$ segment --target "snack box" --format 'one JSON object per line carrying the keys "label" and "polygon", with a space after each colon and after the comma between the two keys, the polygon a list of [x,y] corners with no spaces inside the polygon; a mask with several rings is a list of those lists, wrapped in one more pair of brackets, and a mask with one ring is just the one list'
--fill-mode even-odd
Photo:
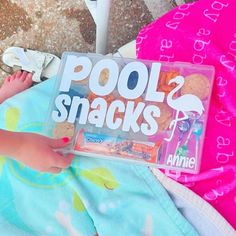
{"label": "snack box", "polygon": [[47,134],[53,137],[58,138],[67,136],[71,138],[70,145],[62,151],[86,156],[90,158],[98,157],[110,159],[130,161],[126,164],[139,163],[182,172],[195,173],[199,172],[208,114],[209,104],[214,76],[214,67],[180,62],[171,63],[132,59],[81,53],[65,52],[62,57],[61,65],[58,74],[53,98],[50,107],[47,130]]}

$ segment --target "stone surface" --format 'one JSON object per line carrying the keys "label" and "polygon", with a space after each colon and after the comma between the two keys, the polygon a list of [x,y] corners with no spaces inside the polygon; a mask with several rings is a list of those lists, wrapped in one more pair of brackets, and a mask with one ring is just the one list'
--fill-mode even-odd
{"label": "stone surface", "polygon": [[111,6],[109,19],[108,36],[108,47],[107,49],[109,53],[116,51],[120,47],[125,44],[133,40],[137,35],[141,27],[149,23],[154,19],[151,13],[143,0],[134,0],[136,1],[129,0],[125,0],[121,1],[113,0]]}
{"label": "stone surface", "polygon": [[[43,0],[39,1],[29,0],[0,0],[0,55],[7,48],[11,46],[18,46],[51,53],[61,57],[63,51],[95,52],[96,26],[83,0]],[[180,3],[192,1],[194,0],[126,0],[120,1],[116,0],[112,0],[109,20],[108,37],[108,52],[114,52],[121,46],[135,38],[141,27],[149,23],[153,20],[159,17],[169,10],[175,5]],[[0,70],[0,71],[0,80],[7,74]]]}
{"label": "stone surface", "polygon": [[176,6],[185,3],[192,2],[195,0],[124,0],[120,1],[116,0],[112,0],[109,19],[108,35],[108,39],[107,52],[111,53],[115,52],[118,48],[127,43],[135,39],[140,29],[154,20],[157,19]]}
{"label": "stone surface", "polygon": [[[5,49],[11,46],[18,46],[51,53],[60,56],[63,51],[95,52],[95,24],[92,19],[90,13],[82,0],[69,0],[65,1],[61,0],[48,0],[36,1],[30,0],[26,1],[22,0],[0,0],[0,54],[2,54]],[[0,77],[2,78],[6,75],[1,71]]]}

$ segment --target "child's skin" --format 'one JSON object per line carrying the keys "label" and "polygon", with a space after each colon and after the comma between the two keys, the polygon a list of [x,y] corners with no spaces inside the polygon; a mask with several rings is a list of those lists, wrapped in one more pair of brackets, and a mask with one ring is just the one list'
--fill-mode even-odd
{"label": "child's skin", "polygon": [[[15,132],[6,131],[0,129],[0,155],[8,156],[36,170],[43,172],[57,173],[61,172],[61,170],[69,167],[74,156],[70,154],[66,157],[53,150],[64,147],[68,145],[69,139],[65,137],[61,139],[53,139],[40,135],[31,133]],[[32,85],[32,74],[25,72],[19,71],[10,76],[5,79],[3,84],[0,90],[0,104],[10,97],[18,93],[23,91],[28,88]]]}
{"label": "child's skin", "polygon": [[0,104],[6,100],[6,99],[11,97],[18,93],[19,93],[30,87],[32,84],[32,74],[24,71],[18,71],[11,75],[5,78],[3,83],[0,89]]}

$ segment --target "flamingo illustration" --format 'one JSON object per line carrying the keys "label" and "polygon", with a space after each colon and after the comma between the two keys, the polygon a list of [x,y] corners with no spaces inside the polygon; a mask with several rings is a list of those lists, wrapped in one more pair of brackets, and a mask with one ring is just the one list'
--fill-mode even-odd
{"label": "flamingo illustration", "polygon": [[[197,96],[190,94],[186,94],[182,96],[175,99],[173,99],[174,94],[181,89],[184,84],[184,77],[182,76],[178,76],[169,81],[169,85],[174,82],[178,85],[168,94],[167,99],[167,104],[176,111],[176,115],[175,118],[170,124],[169,128],[173,128],[171,127],[174,126],[170,137],[165,139],[165,140],[169,142],[173,137],[174,132],[178,121],[184,120],[189,118],[187,112],[196,112],[201,116],[204,110],[204,108],[202,102]],[[180,112],[182,112],[184,116],[180,118],[179,115]]]}

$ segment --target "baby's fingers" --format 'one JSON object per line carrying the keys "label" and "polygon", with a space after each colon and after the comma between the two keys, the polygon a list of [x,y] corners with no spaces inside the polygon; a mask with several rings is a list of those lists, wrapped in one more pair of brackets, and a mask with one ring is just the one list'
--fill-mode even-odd
{"label": "baby's fingers", "polygon": [[48,172],[56,174],[58,174],[63,170],[61,168],[55,167],[51,167],[48,171]]}
{"label": "baby's fingers", "polygon": [[47,140],[49,141],[49,146],[54,149],[57,149],[62,148],[68,145],[70,141],[70,138],[66,137],[59,139],[51,139]]}
{"label": "baby's fingers", "polygon": [[60,154],[56,153],[55,153],[56,155],[54,157],[54,163],[53,167],[61,168],[63,169],[67,168],[71,165],[72,159],[73,161],[74,155],[72,154],[67,154],[67,156],[64,156]]}
{"label": "baby's fingers", "polygon": [[69,154],[65,157],[61,155],[56,153],[57,155],[54,156],[53,167],[50,167],[47,172],[54,173],[54,174],[58,174],[62,171],[70,166],[72,161],[74,157],[74,155],[73,154]]}

